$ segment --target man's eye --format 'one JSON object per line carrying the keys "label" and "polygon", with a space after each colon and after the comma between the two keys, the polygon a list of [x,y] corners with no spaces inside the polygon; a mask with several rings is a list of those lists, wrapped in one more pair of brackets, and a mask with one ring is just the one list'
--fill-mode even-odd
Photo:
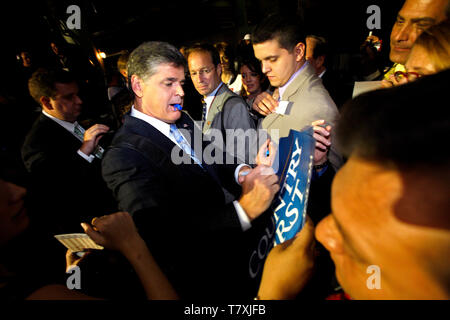
{"label": "man's eye", "polygon": [[172,86],[173,83],[171,82],[167,83],[164,84],[169,87]]}

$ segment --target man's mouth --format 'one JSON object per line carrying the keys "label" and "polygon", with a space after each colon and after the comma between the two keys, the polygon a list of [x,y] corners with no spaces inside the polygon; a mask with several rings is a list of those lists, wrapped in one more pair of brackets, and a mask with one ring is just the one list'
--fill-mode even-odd
{"label": "man's mouth", "polygon": [[395,51],[397,51],[406,52],[411,50],[411,48],[407,47],[397,47],[395,46],[393,47]]}
{"label": "man's mouth", "polygon": [[174,111],[180,111],[182,108],[181,104],[177,103],[172,103],[174,104],[169,104],[172,110],[172,111],[176,112]]}

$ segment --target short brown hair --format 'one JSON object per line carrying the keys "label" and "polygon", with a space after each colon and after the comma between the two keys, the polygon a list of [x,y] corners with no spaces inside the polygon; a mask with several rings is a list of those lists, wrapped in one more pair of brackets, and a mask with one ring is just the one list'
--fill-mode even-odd
{"label": "short brown hair", "polygon": [[55,83],[71,83],[76,82],[75,78],[70,72],[62,70],[49,70],[41,68],[34,72],[28,82],[28,86],[29,92],[33,99],[39,104],[41,104],[40,99],[43,96],[51,98],[55,98],[56,92]]}

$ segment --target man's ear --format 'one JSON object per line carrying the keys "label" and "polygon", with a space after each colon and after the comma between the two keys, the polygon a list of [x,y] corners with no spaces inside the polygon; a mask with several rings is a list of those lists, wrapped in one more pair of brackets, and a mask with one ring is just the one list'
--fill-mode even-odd
{"label": "man's ear", "polygon": [[300,61],[305,58],[306,47],[304,43],[300,42],[295,46],[294,51],[294,53],[296,57],[296,61]]}
{"label": "man's ear", "polygon": [[49,110],[53,110],[53,106],[51,104],[50,98],[46,96],[41,96],[39,100],[43,108]]}
{"label": "man's ear", "polygon": [[131,78],[131,86],[134,93],[138,98],[142,98],[143,96],[143,81],[138,76],[134,74]]}

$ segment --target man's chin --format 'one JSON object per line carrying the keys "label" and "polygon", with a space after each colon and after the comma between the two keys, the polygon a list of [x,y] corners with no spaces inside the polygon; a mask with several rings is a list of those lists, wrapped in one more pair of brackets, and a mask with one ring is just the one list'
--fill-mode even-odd
{"label": "man's chin", "polygon": [[397,51],[393,49],[392,49],[390,53],[390,60],[394,63],[399,63],[397,64],[405,65],[409,55],[410,50],[402,52]]}

